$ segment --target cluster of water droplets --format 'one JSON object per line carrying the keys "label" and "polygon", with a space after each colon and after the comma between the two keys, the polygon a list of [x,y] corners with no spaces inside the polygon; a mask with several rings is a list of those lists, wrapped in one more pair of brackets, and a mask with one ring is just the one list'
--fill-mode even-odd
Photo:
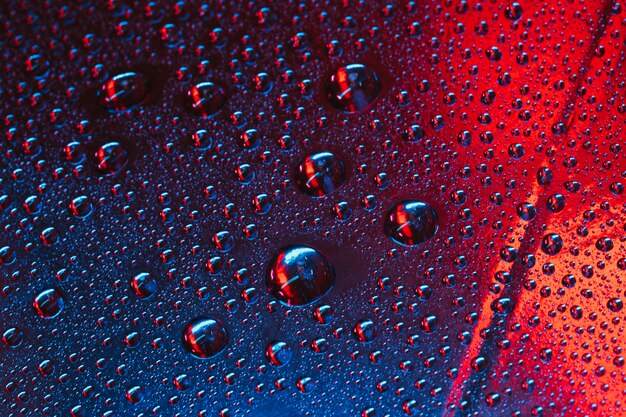
{"label": "cluster of water droplets", "polygon": [[[6,139],[0,145],[6,163],[0,166],[0,265],[3,269],[2,382],[6,395],[0,403],[1,415],[247,415],[429,415],[460,412],[552,415],[572,407],[551,391],[550,377],[601,396],[624,387],[621,272],[626,270],[620,197],[623,191],[619,141],[625,109],[604,120],[605,149],[583,128],[576,139],[562,140],[574,115],[582,123],[615,106],[616,97],[599,104],[569,62],[583,40],[549,28],[566,15],[583,20],[587,5],[548,10],[544,6],[498,5],[407,2],[403,5],[293,4],[268,8],[256,4],[132,3],[62,5],[55,2],[9,7],[2,57],[9,74],[0,86]],[[580,172],[578,151],[608,178],[593,186]],[[625,410],[620,399],[610,403],[612,416]],[[23,33],[21,27],[44,30],[41,35]],[[603,44],[592,52],[602,58]]]}

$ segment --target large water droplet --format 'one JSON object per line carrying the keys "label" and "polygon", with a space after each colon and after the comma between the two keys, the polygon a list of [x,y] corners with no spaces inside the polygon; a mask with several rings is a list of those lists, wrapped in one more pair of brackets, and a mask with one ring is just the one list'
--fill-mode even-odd
{"label": "large water droplet", "polygon": [[326,87],[328,99],[334,107],[345,112],[352,113],[365,108],[373,102],[379,94],[381,89],[380,82],[375,72],[369,68],[361,64],[351,64],[340,68],[330,76]]}
{"label": "large water droplet", "polygon": [[356,323],[353,328],[353,334],[356,339],[360,342],[365,343],[370,342],[374,339],[376,335],[375,326],[372,320],[366,319],[367,320],[362,320]]}
{"label": "large water droplet", "polygon": [[84,218],[88,216],[92,211],[92,205],[88,197],[84,196],[78,196],[71,201],[70,205],[70,209],[73,215],[80,218]]}
{"label": "large water droplet", "polygon": [[12,264],[15,260],[16,258],[14,250],[11,247],[7,246],[3,246],[0,250],[0,265],[8,265]]}
{"label": "large water droplet", "polygon": [[283,366],[291,360],[292,355],[292,351],[290,347],[284,342],[280,341],[273,341],[268,344],[266,350],[265,355],[272,365],[277,366]]}
{"label": "large water droplet", "polygon": [[132,277],[131,285],[135,293],[141,298],[147,298],[153,295],[157,290],[157,283],[155,279],[148,273],[140,273]]}
{"label": "large water droplet", "polygon": [[395,242],[406,246],[416,245],[424,242],[433,237],[437,231],[438,227],[438,221],[436,213],[432,207],[426,203],[414,200],[404,200],[393,205],[388,211],[385,220],[384,228],[385,234]]}
{"label": "large water droplet", "polygon": [[148,82],[143,74],[132,72],[128,72],[122,74],[116,75],[105,82],[102,87],[100,93],[101,104],[108,109],[112,111],[122,111],[130,109],[141,104],[147,99],[149,92],[149,87]]}
{"label": "large water droplet", "polygon": [[331,193],[340,187],[345,180],[345,167],[343,161],[330,152],[318,152],[304,158],[296,167],[295,176],[295,181],[298,188],[303,192],[311,196],[321,197]]}
{"label": "large water droplet", "polygon": [[544,253],[548,255],[554,255],[558,254],[561,250],[563,246],[563,241],[561,237],[557,234],[553,233],[549,233],[542,238],[541,244],[541,248]]}
{"label": "large water droplet", "polygon": [[220,320],[214,318],[202,317],[193,319],[189,322],[183,331],[182,338],[182,344],[185,349],[193,355],[199,358],[208,358],[216,355],[223,350],[228,342],[229,336],[225,326]]}
{"label": "large water droplet", "polygon": [[4,343],[8,346],[13,347],[17,347],[22,343],[23,339],[23,334],[18,328],[13,327],[6,330],[3,334],[2,339]]}
{"label": "large water droplet", "polygon": [[40,317],[45,319],[49,319],[55,317],[63,310],[65,303],[63,296],[59,290],[55,288],[51,289],[48,289],[41,292],[36,296],[33,302],[33,306]]}
{"label": "large water droplet", "polygon": [[213,82],[204,82],[195,85],[190,89],[189,89],[187,94],[190,106],[195,113],[204,117],[212,116],[221,110],[226,101],[226,92],[224,88]]}
{"label": "large water droplet", "polygon": [[96,152],[95,156],[98,170],[102,172],[103,174],[112,176],[118,174],[126,165],[128,161],[128,152],[119,142],[110,142],[100,146]]}
{"label": "large water droplet", "polygon": [[273,257],[269,264],[269,268],[266,277],[266,284],[270,292],[283,303],[290,305],[300,306],[312,303],[319,299],[331,289],[335,279],[335,273],[334,269],[326,257],[316,249],[303,245],[290,245],[281,249],[278,254]]}

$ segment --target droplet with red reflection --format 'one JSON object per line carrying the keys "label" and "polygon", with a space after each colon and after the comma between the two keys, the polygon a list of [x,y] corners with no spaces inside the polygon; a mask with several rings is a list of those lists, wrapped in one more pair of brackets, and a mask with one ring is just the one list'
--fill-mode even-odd
{"label": "droplet with red reflection", "polygon": [[335,272],[333,266],[323,254],[314,248],[304,245],[290,245],[283,248],[271,259],[266,277],[266,285],[271,294],[283,303],[288,305],[299,306],[310,304],[318,300],[330,290],[335,280]]}
{"label": "droplet with red reflection", "polygon": [[187,93],[188,101],[191,108],[197,115],[204,117],[213,116],[221,110],[226,101],[226,92],[224,88],[213,82],[208,81],[197,84],[190,88]]}
{"label": "droplet with red reflection", "polygon": [[405,200],[396,203],[389,209],[385,218],[384,229],[385,234],[395,242],[407,246],[411,246],[423,243],[433,237],[438,229],[438,218],[434,209],[426,203],[415,200]]}
{"label": "droplet with red reflection", "polygon": [[205,317],[199,317],[190,321],[185,328],[182,335],[182,344],[184,348],[194,356],[201,358],[209,358],[214,356],[221,352],[227,345],[229,338],[227,330],[223,322],[215,318]]}
{"label": "droplet with red reflection", "polygon": [[351,64],[340,68],[331,75],[327,83],[326,90],[328,99],[334,107],[345,112],[353,113],[363,109],[370,105],[378,96],[381,89],[381,85],[378,76],[373,70],[361,64]]}
{"label": "droplet with red reflection", "polygon": [[321,197],[330,194],[339,188],[345,180],[345,166],[343,161],[333,154],[325,151],[311,154],[305,158],[296,166],[295,177],[295,181],[297,186],[301,191],[310,196]]}
{"label": "droplet with red reflection", "polygon": [[127,110],[142,104],[148,98],[149,92],[149,85],[145,76],[139,73],[133,72],[128,72],[114,76],[106,81],[102,86],[100,92],[100,101],[102,105],[111,111],[116,112]]}

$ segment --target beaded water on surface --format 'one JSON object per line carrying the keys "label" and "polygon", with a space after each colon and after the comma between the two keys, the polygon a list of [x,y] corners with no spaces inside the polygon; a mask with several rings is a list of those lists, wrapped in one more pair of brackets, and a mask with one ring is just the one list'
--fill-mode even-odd
{"label": "beaded water on surface", "polygon": [[400,1],[7,0],[0,4],[0,227],[0,416],[88,417],[143,416],[363,417],[428,416],[626,416],[624,355],[624,277],[626,273],[626,161],[622,153],[626,126],[626,11],[614,0],[551,0],[544,2]]}

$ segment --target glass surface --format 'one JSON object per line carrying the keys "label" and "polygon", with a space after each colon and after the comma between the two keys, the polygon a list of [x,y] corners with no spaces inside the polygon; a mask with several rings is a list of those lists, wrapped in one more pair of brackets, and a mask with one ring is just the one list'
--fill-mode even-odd
{"label": "glass surface", "polygon": [[332,416],[626,416],[624,279],[626,275],[626,141],[626,13],[617,1],[573,0],[532,2],[464,1],[292,1],[6,0],[0,4],[0,335],[0,416],[145,416]]}

